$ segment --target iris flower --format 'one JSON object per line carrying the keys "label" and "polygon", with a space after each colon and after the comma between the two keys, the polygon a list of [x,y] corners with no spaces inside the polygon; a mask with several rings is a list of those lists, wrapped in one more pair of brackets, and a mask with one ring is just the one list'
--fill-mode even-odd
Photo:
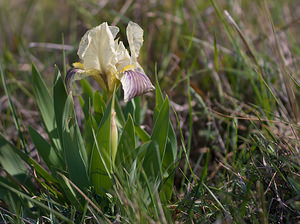
{"label": "iris flower", "polygon": [[126,31],[128,41],[130,50],[130,55],[122,42],[115,38],[119,31],[119,28],[115,26],[110,26],[105,22],[87,31],[82,38],[77,53],[82,62],[83,63],[73,63],[74,68],[69,70],[66,78],[67,88],[74,80],[79,80],[88,76],[93,77],[108,94],[111,95],[115,87],[118,88],[121,83],[124,91],[124,102],[131,100],[134,97],[145,93],[155,89],[151,82],[140,65],[137,60],[140,49],[143,43],[143,30],[139,25],[133,22],[129,22]]}

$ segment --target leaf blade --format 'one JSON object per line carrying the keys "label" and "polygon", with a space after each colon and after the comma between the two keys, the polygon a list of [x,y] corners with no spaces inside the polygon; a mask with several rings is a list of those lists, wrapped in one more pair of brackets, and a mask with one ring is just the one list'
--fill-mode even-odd
{"label": "leaf blade", "polygon": [[117,168],[121,165],[126,168],[129,169],[137,153],[135,143],[135,136],[134,134],[135,132],[133,120],[130,114],[129,114],[127,122],[126,122],[119,141],[118,146],[116,158],[116,168]]}
{"label": "leaf blade", "polygon": [[83,188],[88,187],[89,179],[87,173],[87,157],[80,132],[77,122],[75,113],[73,103],[72,95],[70,94],[67,99],[66,102],[63,115],[63,127],[62,131],[63,143],[64,157],[71,180],[78,186],[83,189]]}
{"label": "leaf blade", "polygon": [[94,145],[91,153],[90,166],[90,174],[91,180],[95,188],[95,192],[101,195],[111,187],[112,183],[110,174],[112,169],[111,146],[110,138],[111,134],[111,118],[114,96],[113,94],[112,99],[108,105],[104,114],[98,127],[97,133],[96,134],[93,128],[93,135],[95,144]]}
{"label": "leaf blade", "polygon": [[34,65],[32,65],[32,75],[33,89],[34,93],[39,109],[41,116],[47,132],[48,133],[50,138],[53,142],[56,148],[59,150],[61,149],[60,143],[58,140],[58,135],[55,117],[54,105],[53,100],[47,88],[47,87],[40,74]]}
{"label": "leaf blade", "polygon": [[53,170],[53,168],[57,168],[62,169],[64,166],[64,164],[62,160],[57,154],[57,153],[53,147],[34,129],[30,125],[28,129],[29,130],[29,134],[39,154],[42,158],[50,170]]}

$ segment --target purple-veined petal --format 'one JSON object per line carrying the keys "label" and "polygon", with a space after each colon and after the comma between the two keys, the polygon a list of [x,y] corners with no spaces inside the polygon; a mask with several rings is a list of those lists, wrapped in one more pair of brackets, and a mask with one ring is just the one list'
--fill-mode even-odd
{"label": "purple-veined petal", "polygon": [[76,80],[74,79],[76,75],[76,73],[80,73],[82,71],[81,69],[73,68],[71,69],[69,69],[66,75],[65,80],[65,81],[67,92],[69,92],[73,90],[74,90],[73,82]]}
{"label": "purple-veined petal", "polygon": [[148,77],[144,74],[136,70],[127,70],[126,72],[125,70],[121,79],[122,87],[124,91],[124,101],[126,102],[137,96],[144,94],[155,89]]}

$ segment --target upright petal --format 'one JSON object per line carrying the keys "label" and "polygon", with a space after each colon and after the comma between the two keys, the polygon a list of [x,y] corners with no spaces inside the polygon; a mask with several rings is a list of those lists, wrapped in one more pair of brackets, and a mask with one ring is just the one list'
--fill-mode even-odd
{"label": "upright petal", "polygon": [[122,70],[127,66],[131,64],[131,59],[129,54],[122,41],[120,41],[117,45],[116,49],[117,53],[117,57],[118,61],[116,65],[118,72],[117,78],[120,80],[121,79],[120,75],[122,76],[123,73],[119,72]]}
{"label": "upright petal", "polygon": [[140,49],[143,43],[143,29],[137,24],[131,21],[130,21],[126,29],[127,36],[131,54],[132,62],[133,63],[135,63],[139,54]]}
{"label": "upright petal", "polygon": [[110,28],[107,23],[103,23],[98,26],[86,32],[86,33],[81,40],[80,45],[78,51],[78,55],[83,61],[84,69],[96,69],[100,71],[100,73],[110,73],[116,71],[115,65],[117,61],[117,54],[114,47],[114,37],[117,33],[115,28],[113,27]]}
{"label": "upright petal", "polygon": [[115,39],[119,31],[119,28],[116,26],[109,26],[109,28],[112,34],[114,39]]}
{"label": "upright petal", "polygon": [[144,74],[136,70],[128,70],[126,71],[125,71],[121,79],[122,87],[124,91],[124,101],[126,102],[130,100],[136,96],[138,96],[153,90],[155,89],[148,77]]}
{"label": "upright petal", "polygon": [[77,53],[80,59],[82,59],[89,44],[89,40],[88,36],[91,30],[88,30],[81,39]]}

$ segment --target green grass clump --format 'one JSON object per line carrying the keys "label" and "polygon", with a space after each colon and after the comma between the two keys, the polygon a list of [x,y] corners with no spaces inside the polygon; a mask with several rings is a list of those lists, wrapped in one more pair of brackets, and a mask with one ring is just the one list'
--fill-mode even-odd
{"label": "green grass clump", "polygon": [[[134,223],[165,223],[178,222],[211,223],[296,223],[300,221],[299,104],[299,22],[297,1],[241,1],[231,0],[191,1],[153,1],[145,3],[134,1],[97,2],[93,1],[16,1],[3,0],[0,4],[0,59],[2,83],[0,91],[0,220],[5,223],[62,222],[86,223],[109,222]],[[57,129],[56,124],[69,124],[73,132],[69,139],[72,144],[75,137],[78,151],[92,148],[95,141],[92,130],[96,131],[106,108],[99,99],[99,88],[92,80],[77,82],[81,94],[68,99],[71,110],[63,111],[67,96],[60,92],[63,78],[71,63],[78,60],[76,52],[80,38],[86,30],[105,21],[120,27],[120,39],[126,35],[124,28],[129,20],[137,23],[146,31],[140,61],[149,77],[154,81],[156,73],[162,96],[158,91],[125,104],[121,101],[119,107],[120,134],[128,120],[127,134],[134,130],[134,142],[137,154],[135,158],[143,157],[151,143],[147,143],[155,126],[155,121],[161,108],[157,106],[158,102],[168,102],[169,134],[172,126],[175,134],[166,136],[166,146],[175,148],[178,155],[174,164],[167,176],[174,179],[174,183],[157,170],[162,184],[152,181],[153,173],[143,170],[149,165],[137,162],[123,163],[111,174],[112,187],[105,196],[97,194],[91,185],[84,181],[84,175],[76,175],[80,160],[73,169],[66,163],[60,139],[64,130]],[[161,193],[161,186],[167,186],[171,189],[171,199],[165,200]],[[160,163],[154,152],[150,161]],[[70,156],[75,146],[67,144]],[[121,99],[122,91],[117,91],[115,99]],[[44,80],[42,86],[37,86],[39,77]],[[150,147],[155,150],[160,147],[154,143]],[[46,94],[36,93],[43,89],[47,89]],[[65,118],[61,120],[56,116],[65,114]],[[32,73],[32,62],[37,67]]]}

